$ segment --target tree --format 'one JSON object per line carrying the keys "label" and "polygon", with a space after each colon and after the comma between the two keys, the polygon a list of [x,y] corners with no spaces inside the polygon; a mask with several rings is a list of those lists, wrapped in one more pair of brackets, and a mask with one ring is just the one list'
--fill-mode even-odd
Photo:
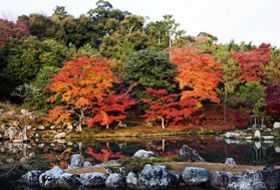
{"label": "tree", "polygon": [[174,79],[179,83],[179,88],[183,90],[182,95],[182,99],[186,98],[190,98],[194,99],[198,101],[208,100],[215,103],[219,103],[220,101],[217,96],[217,94],[215,90],[218,84],[221,80],[221,67],[219,62],[217,62],[213,56],[208,54],[201,54],[197,51],[193,49],[186,47],[188,48],[176,48],[172,50],[171,62],[175,63],[177,67],[178,76]]}
{"label": "tree", "polygon": [[125,59],[124,66],[125,79],[132,83],[137,83],[138,85],[136,95],[140,100],[143,96],[143,93],[146,88],[161,89],[166,89],[171,91],[177,87],[174,82],[175,72],[175,65],[171,63],[168,59],[168,55],[163,53],[159,53],[154,51],[148,50],[143,50],[129,54]]}
{"label": "tree", "polygon": [[132,106],[133,105],[137,103],[126,94],[107,94],[109,95],[105,95],[97,100],[98,101],[94,102],[92,106],[93,106],[92,110],[93,114],[92,119],[88,120],[87,125],[91,127],[95,124],[99,124],[102,126],[106,126],[106,129],[109,129],[109,125],[113,123],[114,122],[119,122],[125,119],[127,114],[126,110]]}
{"label": "tree", "polygon": [[[262,110],[264,106],[264,97],[265,97],[263,85],[262,87],[259,82],[248,82],[244,85],[240,86],[238,94],[238,97],[241,104],[248,108],[250,113],[253,113],[254,117],[254,128],[257,127],[258,124],[257,119],[258,121],[262,113]],[[263,120],[262,123],[263,125]]]}
{"label": "tree", "polygon": [[71,119],[75,121],[75,117],[78,122],[78,130],[82,130],[82,127],[85,123],[86,116],[91,116],[91,106],[96,103],[97,100],[103,97],[107,90],[112,87],[113,83],[117,83],[118,81],[116,77],[113,74],[109,66],[111,64],[109,60],[99,58],[95,57],[90,58],[84,57],[76,58],[71,61],[64,63],[64,66],[53,79],[53,83],[45,89],[53,93],[53,94],[47,101],[51,103],[57,103],[58,105],[53,108],[49,113],[47,120],[53,122],[57,124],[61,124],[65,123],[70,122]]}
{"label": "tree", "polygon": [[67,15],[68,17],[68,12],[66,10],[64,6],[56,6],[54,10],[52,11],[54,11],[52,16],[56,16],[61,20],[63,20]]}
{"label": "tree", "polygon": [[224,106],[224,121],[228,120],[227,119],[227,113],[228,97],[234,93],[236,89],[238,84],[240,84],[239,74],[238,63],[232,59],[232,51],[236,50],[235,46],[234,45],[232,41],[230,44],[226,44],[224,45],[222,44],[218,45],[215,51],[215,56],[219,61],[221,64],[222,73],[221,77],[223,86],[221,90],[221,94]]}
{"label": "tree", "polygon": [[172,15],[165,15],[161,21],[149,22],[145,28],[145,31],[147,35],[149,40],[148,43],[149,48],[155,50],[163,50],[169,47],[171,47],[173,38],[175,38],[175,39],[179,36],[184,34],[186,32],[178,29],[179,24],[174,20]]}
{"label": "tree", "polygon": [[[133,52],[145,49],[147,47],[147,43],[148,39],[143,29],[144,22],[144,18],[140,16],[133,15],[129,15],[124,18],[119,24],[118,28],[110,35],[106,35],[103,39],[103,41],[100,47],[100,51],[101,55],[105,56],[105,57],[117,60],[121,63],[123,62],[125,56],[132,52]],[[122,67],[122,65],[119,66]]]}
{"label": "tree", "polygon": [[250,50],[235,52],[232,55],[233,59],[237,61],[239,66],[240,77],[241,81],[245,82],[254,81],[258,82],[262,82],[264,77],[264,67],[270,62],[271,58],[271,46],[268,44],[264,44],[264,43],[259,46],[260,47],[255,47],[255,46]]}
{"label": "tree", "polygon": [[142,99],[142,102],[148,105],[148,109],[145,110],[145,114],[142,116],[145,117],[147,122],[159,121],[160,119],[161,123],[162,129],[165,129],[166,123],[173,122],[173,123],[177,123],[184,120],[189,119],[192,114],[196,111],[196,105],[195,100],[189,98],[181,99],[179,94],[169,94],[168,90],[163,89],[155,90],[149,87],[146,91],[147,95],[150,96],[150,99]]}
{"label": "tree", "polygon": [[30,35],[26,22],[22,19],[18,19],[15,24],[11,21],[0,19],[0,48],[4,46],[5,41],[9,38],[19,39],[20,38],[26,37]]}
{"label": "tree", "polygon": [[279,119],[280,111],[280,84],[275,83],[270,83],[267,87],[265,91],[265,101],[266,109],[267,113],[278,119]]}

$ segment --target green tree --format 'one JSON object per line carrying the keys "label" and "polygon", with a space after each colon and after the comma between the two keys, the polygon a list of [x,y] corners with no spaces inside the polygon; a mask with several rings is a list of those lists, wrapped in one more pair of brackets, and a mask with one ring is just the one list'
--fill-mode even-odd
{"label": "green tree", "polygon": [[146,88],[161,89],[166,89],[170,91],[175,90],[176,86],[174,82],[175,72],[175,65],[169,61],[168,55],[163,53],[159,53],[154,51],[148,50],[141,50],[141,51],[130,53],[125,59],[124,65],[125,77],[130,83],[134,83],[138,84],[136,91],[136,97],[139,99],[143,97],[144,92]]}
{"label": "green tree", "polygon": [[133,15],[129,15],[131,16],[128,16],[121,22],[119,27],[117,31],[115,31],[112,35],[108,35],[104,37],[103,42],[100,47],[100,54],[108,58],[112,58],[115,59],[121,63],[126,55],[132,52],[141,50],[146,48],[147,46],[147,37],[144,32],[143,28],[144,22],[144,18],[140,16]]}
{"label": "green tree", "polygon": [[264,91],[264,87],[258,82],[248,82],[244,85],[240,86],[238,93],[238,97],[241,104],[248,108],[250,113],[253,113],[254,117],[254,123],[253,127],[256,128],[260,122],[259,122],[262,115],[263,114],[262,111],[264,107],[265,95]]}

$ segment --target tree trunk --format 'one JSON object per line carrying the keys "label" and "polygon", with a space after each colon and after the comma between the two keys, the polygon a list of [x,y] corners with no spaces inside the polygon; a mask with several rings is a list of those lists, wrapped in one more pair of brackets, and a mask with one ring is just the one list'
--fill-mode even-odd
{"label": "tree trunk", "polygon": [[227,105],[227,89],[225,86],[225,93],[224,106],[224,122],[228,121],[227,120],[227,115],[226,111]]}
{"label": "tree trunk", "polygon": [[106,129],[109,129],[109,124],[107,124],[106,127]]}
{"label": "tree trunk", "polygon": [[82,110],[80,110],[80,114],[79,123],[76,130],[79,132],[80,132],[84,131],[82,130],[82,126],[83,122],[84,114]]}
{"label": "tree trunk", "polygon": [[256,129],[257,125],[256,111],[255,107],[254,109],[254,129]]}
{"label": "tree trunk", "polygon": [[161,119],[161,123],[162,129],[165,129],[165,120],[163,116]]}

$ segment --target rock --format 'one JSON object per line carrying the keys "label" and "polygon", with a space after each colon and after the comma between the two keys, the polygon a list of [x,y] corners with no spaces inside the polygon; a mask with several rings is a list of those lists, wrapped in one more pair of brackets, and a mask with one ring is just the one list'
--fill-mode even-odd
{"label": "rock", "polygon": [[210,184],[212,188],[222,190],[226,190],[229,183],[229,182],[233,176],[231,173],[225,172],[213,172],[212,171],[211,176]]}
{"label": "rock", "polygon": [[31,130],[33,128],[31,127],[33,126],[30,125],[26,126],[26,128],[27,130]]}
{"label": "rock", "polygon": [[249,178],[249,179],[243,176],[233,176],[230,181],[227,187],[228,190],[266,190],[266,188],[265,184],[261,181],[255,181]]}
{"label": "rock", "polygon": [[252,136],[247,136],[249,137],[245,137],[245,140],[252,140],[253,139]]}
{"label": "rock", "polygon": [[226,132],[224,136],[227,138],[235,138],[233,139],[239,138],[240,134],[239,133],[231,132]]}
{"label": "rock", "polygon": [[22,109],[20,110],[21,114],[26,116],[30,114],[28,110],[24,109]]}
{"label": "rock", "polygon": [[66,129],[71,131],[72,129],[73,131],[73,126],[72,125],[68,125],[66,128]]}
{"label": "rock", "polygon": [[184,183],[184,182],[182,174],[174,173],[170,173],[171,185],[176,187],[179,186],[181,186],[179,185]]}
{"label": "rock", "polygon": [[274,122],[273,127],[273,129],[280,129],[280,122]]}
{"label": "rock", "polygon": [[63,174],[64,174],[64,171],[60,168],[57,166],[54,167],[50,170],[47,171],[43,173],[39,176],[39,182],[42,187],[49,188],[56,188],[57,186],[57,181],[59,177]]}
{"label": "rock", "polygon": [[74,189],[79,186],[80,186],[80,184],[79,177],[76,175],[71,174],[67,173],[62,174],[60,177],[59,177],[57,181],[57,185],[59,188],[68,189]]}
{"label": "rock", "polygon": [[88,161],[84,161],[86,162],[83,162],[83,167],[91,167],[92,165],[92,163]]}
{"label": "rock", "polygon": [[258,130],[256,130],[254,134],[254,138],[257,139],[261,139],[261,132]]}
{"label": "rock", "polygon": [[265,183],[267,188],[271,190],[275,190],[280,189],[280,169],[275,169],[272,167],[273,168],[263,169],[265,170],[261,171],[264,184]]}
{"label": "rock", "polygon": [[28,171],[25,175],[23,175],[20,181],[27,184],[32,186],[37,185],[39,185],[39,177],[43,172],[40,170],[30,170],[32,171]]}
{"label": "rock", "polygon": [[132,189],[136,189],[138,186],[138,179],[136,174],[132,172],[129,172],[129,173],[126,178],[126,182],[128,187]]}
{"label": "rock", "polygon": [[210,180],[210,174],[207,169],[202,168],[192,167],[186,167],[183,172],[183,176],[184,182],[188,185],[200,185],[208,183]]}
{"label": "rock", "polygon": [[106,177],[104,174],[96,172],[92,172],[94,173],[89,173],[81,174],[80,176],[80,180],[81,184],[87,187],[98,187],[103,186],[105,185]]}
{"label": "rock", "polygon": [[18,127],[12,126],[8,128],[4,133],[4,138],[9,139],[11,141],[15,139],[17,135],[20,131],[20,129]]}
{"label": "rock", "polygon": [[280,147],[274,147],[274,149],[276,153],[280,153]]}
{"label": "rock", "polygon": [[45,127],[41,125],[42,126],[39,126],[38,125],[37,130],[45,130]]}
{"label": "rock", "polygon": [[56,128],[53,124],[51,127],[50,125],[50,129],[53,130]]}
{"label": "rock", "polygon": [[54,139],[64,139],[66,137],[66,133],[64,132],[60,133],[59,133],[54,136]]}
{"label": "rock", "polygon": [[153,166],[149,164],[146,164],[144,168],[139,175],[139,186],[140,188],[149,189],[158,189],[167,188],[171,186],[171,178],[169,173],[168,172],[166,167],[164,166]]}
{"label": "rock", "polygon": [[197,151],[193,149],[186,145],[184,145],[180,148],[179,153],[180,157],[185,161],[190,162],[205,162],[205,160],[201,157]]}
{"label": "rock", "polygon": [[69,164],[68,169],[74,169],[81,168],[83,164],[83,157],[79,154],[75,154],[71,156],[70,166]]}
{"label": "rock", "polygon": [[236,165],[236,163],[234,159],[232,158],[227,158],[225,162],[226,165]]}
{"label": "rock", "polygon": [[78,177],[79,176],[67,173],[66,173],[61,169],[57,166],[54,167],[54,168],[43,173],[39,176],[39,182],[42,187],[47,188],[57,188],[72,189],[80,185],[80,182]]}
{"label": "rock", "polygon": [[105,182],[106,187],[114,189],[121,189],[125,187],[126,185],[126,178],[120,174],[116,173],[112,173],[114,174],[110,174],[107,178]]}
{"label": "rock", "polygon": [[40,134],[37,133],[33,136],[36,138],[40,138]]}
{"label": "rock", "polygon": [[154,158],[155,156],[155,154],[151,151],[142,150],[138,150],[133,156],[133,157],[148,158]]}
{"label": "rock", "polygon": [[253,181],[262,181],[262,173],[258,171],[254,171],[246,170],[247,171],[243,171],[242,176],[246,178],[247,179],[249,179]]}

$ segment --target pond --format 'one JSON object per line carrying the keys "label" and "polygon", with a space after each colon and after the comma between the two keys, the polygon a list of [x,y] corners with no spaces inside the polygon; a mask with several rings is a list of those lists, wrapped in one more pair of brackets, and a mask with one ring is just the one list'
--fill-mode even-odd
{"label": "pond", "polygon": [[[0,142],[0,164],[1,168],[9,168],[21,162],[26,163],[26,169],[32,169],[36,168],[45,170],[55,165],[58,165],[63,168],[66,168],[69,162],[70,156],[75,153],[81,153],[85,158],[87,160],[94,164],[96,164],[104,161],[113,160],[128,156],[132,156],[137,150],[142,149],[153,151],[155,153],[159,156],[170,157],[179,156],[179,149],[185,144],[194,149],[208,162],[215,162],[224,163],[227,157],[233,157],[237,164],[244,165],[258,165],[275,164],[280,165],[280,142],[267,141],[259,142],[247,142],[228,140],[218,137],[182,137],[154,139],[140,139],[142,138],[116,140],[112,139],[91,140],[79,141],[69,141],[61,140],[54,142],[45,142],[41,141],[22,144],[15,144],[8,142]],[[7,186],[5,189],[15,189],[15,186],[11,187],[7,182],[1,182]]]}

